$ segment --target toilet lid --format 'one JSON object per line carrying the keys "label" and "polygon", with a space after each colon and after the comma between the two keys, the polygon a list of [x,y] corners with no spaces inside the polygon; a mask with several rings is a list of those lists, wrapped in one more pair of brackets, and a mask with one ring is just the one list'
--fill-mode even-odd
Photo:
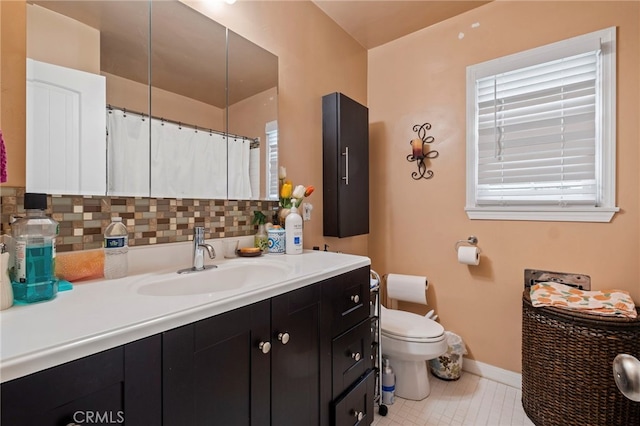
{"label": "toilet lid", "polygon": [[444,336],[444,328],[438,323],[432,320],[410,312],[388,309],[383,309],[380,317],[382,334],[395,338],[413,341],[429,341]]}

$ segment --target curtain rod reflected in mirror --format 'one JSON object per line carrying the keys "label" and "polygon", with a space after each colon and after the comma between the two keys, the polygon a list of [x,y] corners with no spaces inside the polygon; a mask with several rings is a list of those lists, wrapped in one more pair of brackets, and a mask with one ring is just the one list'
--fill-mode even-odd
{"label": "curtain rod reflected in mirror", "polygon": [[258,148],[260,145],[260,137],[253,138],[246,136],[238,135],[217,130],[188,123],[166,119],[164,117],[150,116],[142,112],[130,110],[126,108],[111,105],[107,104],[107,111],[117,110],[122,111],[124,116],[131,114],[141,117],[142,121],[149,118],[158,120],[162,123],[169,123],[174,124],[181,128],[182,127],[194,130],[197,132],[200,131],[225,136],[231,139],[242,139],[251,141],[251,148]]}

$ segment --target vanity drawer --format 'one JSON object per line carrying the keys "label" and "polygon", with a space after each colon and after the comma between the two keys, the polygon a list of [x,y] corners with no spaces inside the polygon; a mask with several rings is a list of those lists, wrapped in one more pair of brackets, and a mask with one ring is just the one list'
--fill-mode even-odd
{"label": "vanity drawer", "polygon": [[348,392],[344,396],[337,400],[332,405],[332,425],[337,426],[369,425],[373,422],[374,418],[375,374],[372,370],[365,376]]}
{"label": "vanity drawer", "polygon": [[335,336],[340,334],[357,324],[369,316],[370,304],[370,282],[369,267],[363,267],[334,278],[329,281],[323,288],[324,295],[323,299],[328,307],[329,312],[328,314],[331,321],[331,334]]}
{"label": "vanity drawer", "polygon": [[371,367],[371,323],[369,319],[365,319],[362,323],[336,338],[332,342],[332,398],[336,398],[348,388]]}

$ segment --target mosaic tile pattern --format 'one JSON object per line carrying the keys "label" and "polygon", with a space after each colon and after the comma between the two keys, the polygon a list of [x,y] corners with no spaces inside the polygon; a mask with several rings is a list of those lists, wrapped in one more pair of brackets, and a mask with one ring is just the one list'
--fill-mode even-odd
{"label": "mosaic tile pattern", "polygon": [[[237,200],[209,200],[156,198],[49,195],[46,213],[59,223],[59,235],[56,248],[59,252],[93,249],[102,247],[103,233],[112,216],[121,216],[129,232],[129,246],[135,246],[176,242],[190,240],[195,226],[203,226],[205,230],[205,238],[217,238],[254,235],[258,228],[251,223],[254,211],[260,210],[268,217],[272,217],[277,208],[277,201]],[[24,198],[25,188],[0,187],[1,205],[1,223],[0,234],[10,234],[11,217],[24,215]]]}

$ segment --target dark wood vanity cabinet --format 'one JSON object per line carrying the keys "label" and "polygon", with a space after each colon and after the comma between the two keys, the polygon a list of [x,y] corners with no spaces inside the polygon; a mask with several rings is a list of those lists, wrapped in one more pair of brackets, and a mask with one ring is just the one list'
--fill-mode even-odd
{"label": "dark wood vanity cabinet", "polygon": [[71,424],[89,424],[99,416],[103,423],[153,426],[248,425],[298,426],[371,424],[373,417],[373,376],[371,368],[371,335],[369,315],[369,267],[364,267],[287,293],[189,324],[137,341],[1,384],[2,425],[21,426],[65,426]]}
{"label": "dark wood vanity cabinet", "polygon": [[368,108],[341,93],[332,93],[322,97],[323,143],[323,235],[335,237],[347,237],[369,233],[369,135]]}
{"label": "dark wood vanity cabinet", "polygon": [[372,361],[372,335],[370,315],[370,285],[369,266],[346,273],[326,282],[322,289],[323,323],[323,338],[321,344],[322,354],[323,388],[323,400],[327,402],[322,412],[326,415],[321,424],[335,426],[368,425],[372,423],[374,416],[374,404],[375,379]]}
{"label": "dark wood vanity cabinet", "polygon": [[270,355],[262,350],[265,344],[269,344],[270,324],[270,301],[267,300],[206,319],[163,333],[163,426],[193,426],[205,424],[269,425],[270,385],[269,379]]}
{"label": "dark wood vanity cabinet", "polygon": [[161,425],[161,337],[157,335],[134,342],[3,383],[1,389],[1,424],[9,426],[64,426],[70,424],[106,424]]}
{"label": "dark wood vanity cabinet", "polygon": [[320,286],[316,284],[163,333],[163,412],[164,426],[196,426],[205,424],[234,425],[318,425],[320,408],[319,389],[319,342]]}

